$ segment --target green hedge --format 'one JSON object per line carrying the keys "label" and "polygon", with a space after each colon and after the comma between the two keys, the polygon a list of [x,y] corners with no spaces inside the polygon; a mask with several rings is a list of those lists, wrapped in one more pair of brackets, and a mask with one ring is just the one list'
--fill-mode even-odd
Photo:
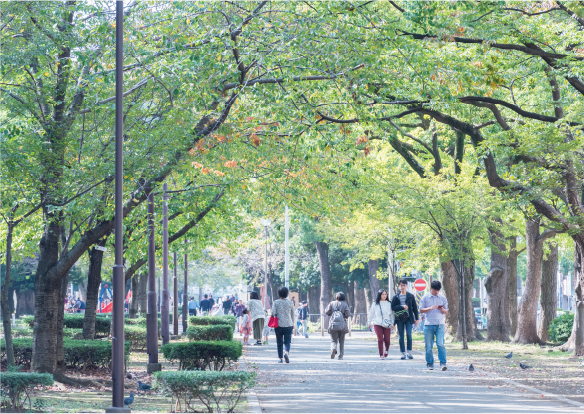
{"label": "green hedge", "polygon": [[194,326],[188,326],[186,333],[190,341],[233,341],[233,334],[234,328],[230,325],[196,325]]}
{"label": "green hedge", "polygon": [[564,313],[551,321],[548,331],[550,337],[550,341],[554,343],[565,343],[569,339],[573,327],[574,317],[574,313]]}
{"label": "green hedge", "polygon": [[191,316],[189,319],[189,325],[231,325],[235,330],[236,320],[235,316]]}
{"label": "green hedge", "polygon": [[238,341],[199,341],[197,342],[185,342],[169,343],[163,346],[161,350],[166,360],[173,362],[178,360],[179,364],[179,369],[213,370],[220,371],[232,361],[237,361],[242,354],[242,344]]}
{"label": "green hedge", "polygon": [[[95,336],[103,338],[104,337],[108,337],[111,329],[111,319],[104,317],[96,316],[95,321]],[[64,328],[77,329],[83,329],[84,314],[64,314]],[[35,317],[29,315],[21,317],[22,322],[30,327],[34,327],[34,318]]]}
{"label": "green hedge", "polygon": [[13,339],[17,338],[32,337],[33,335],[33,329],[27,326],[25,327],[18,327],[12,328],[12,335]]}
{"label": "green hedge", "polygon": [[[11,404],[11,411],[19,411],[23,410],[23,406],[28,398],[29,404],[29,410],[32,409],[32,405],[29,395],[32,388],[40,385],[45,386],[53,385],[53,375],[51,374],[30,373],[22,372],[4,372],[0,377],[0,383],[3,391],[9,396]],[[7,408],[3,405],[3,411]]]}
{"label": "green hedge", "polygon": [[124,329],[125,333],[125,340],[130,342],[133,350],[142,350],[146,347],[147,335],[147,330],[145,326],[139,325],[126,325]]}
{"label": "green hedge", "polygon": [[[63,342],[65,363],[69,367],[75,368],[92,366],[109,367],[111,363],[111,342],[106,340],[77,340],[65,338]],[[13,345],[16,364],[26,367],[30,367],[32,360],[32,356],[33,342],[32,338],[20,338],[13,340]],[[6,358],[5,342],[3,338],[0,342],[0,359],[4,362]],[[131,347],[131,342],[125,342],[125,354],[126,360],[128,360]]]}
{"label": "green hedge", "polygon": [[82,329],[74,328],[64,328],[63,330],[63,334],[64,338],[75,339],[83,339],[83,331]]}
{"label": "green hedge", "polygon": [[249,389],[255,386],[257,374],[253,372],[235,371],[160,371],[154,373],[154,386],[179,400],[184,411],[189,412],[234,412],[236,406],[245,395]]}

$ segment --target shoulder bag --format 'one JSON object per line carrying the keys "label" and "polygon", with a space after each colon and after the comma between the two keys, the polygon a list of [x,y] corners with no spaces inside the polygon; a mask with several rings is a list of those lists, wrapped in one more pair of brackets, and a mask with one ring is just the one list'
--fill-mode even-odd
{"label": "shoulder bag", "polygon": [[383,313],[382,308],[380,302],[378,305],[380,309],[381,317],[382,321],[381,322],[381,326],[385,328],[390,328],[391,326],[391,322],[389,319],[385,319],[383,316]]}

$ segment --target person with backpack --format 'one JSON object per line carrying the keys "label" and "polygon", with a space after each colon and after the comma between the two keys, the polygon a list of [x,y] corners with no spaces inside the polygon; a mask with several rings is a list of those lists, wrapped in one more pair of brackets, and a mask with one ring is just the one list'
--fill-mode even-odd
{"label": "person with backpack", "polygon": [[347,319],[351,316],[350,309],[346,301],[346,295],[342,292],[338,292],[336,295],[336,300],[329,303],[324,313],[329,316],[328,332],[331,337],[331,359],[334,359],[337,353],[337,343],[339,348],[338,355],[338,360],[342,360],[344,355],[344,348],[345,334],[349,332]]}
{"label": "person with backpack", "polygon": [[[395,319],[399,335],[399,340],[400,350],[402,354],[401,360],[409,359],[413,359],[412,352],[412,325],[418,325],[419,315],[415,297],[412,293],[407,292],[407,285],[408,283],[406,279],[400,279],[399,286],[400,291],[393,297],[391,301]],[[404,330],[407,337],[407,353],[404,341]]]}
{"label": "person with backpack", "polygon": [[378,347],[380,358],[382,360],[386,358],[388,354],[390,345],[390,337],[394,323],[394,317],[391,306],[391,301],[389,300],[387,291],[383,289],[378,291],[376,299],[372,305],[369,313],[368,322],[369,328],[373,327],[378,340]]}

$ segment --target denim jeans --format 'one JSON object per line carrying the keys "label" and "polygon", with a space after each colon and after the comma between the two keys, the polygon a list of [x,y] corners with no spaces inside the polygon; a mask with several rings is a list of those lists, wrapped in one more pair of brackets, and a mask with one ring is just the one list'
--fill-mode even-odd
{"label": "denim jeans", "polygon": [[438,358],[441,363],[446,364],[446,350],[444,345],[444,341],[445,331],[444,324],[439,325],[425,325],[424,330],[425,344],[426,358],[426,362],[430,364],[434,363],[433,351],[434,337],[436,338],[436,344],[438,351]]}
{"label": "denim jeans", "polygon": [[289,352],[290,350],[291,339],[293,331],[293,326],[288,327],[280,327],[274,328],[275,333],[277,342],[277,346],[278,356],[281,360],[283,357],[283,348],[285,348],[286,352]]}
{"label": "denim jeans", "polygon": [[399,320],[397,322],[397,326],[399,335],[399,339],[400,351],[404,354],[406,351],[404,340],[404,328],[405,328],[407,339],[407,348],[408,352],[412,350],[412,324],[409,318],[405,321]]}

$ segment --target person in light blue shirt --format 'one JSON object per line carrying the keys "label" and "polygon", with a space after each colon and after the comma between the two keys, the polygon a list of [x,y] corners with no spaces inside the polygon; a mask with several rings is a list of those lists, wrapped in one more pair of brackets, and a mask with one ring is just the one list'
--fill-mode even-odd
{"label": "person in light blue shirt", "polygon": [[430,293],[424,295],[420,301],[420,312],[425,315],[424,335],[425,339],[425,345],[427,368],[432,370],[434,361],[433,350],[434,339],[438,350],[438,358],[440,362],[441,371],[447,370],[446,361],[446,352],[444,344],[445,329],[444,326],[444,315],[448,313],[448,303],[446,297],[440,293],[442,285],[439,281],[432,281],[430,288]]}

